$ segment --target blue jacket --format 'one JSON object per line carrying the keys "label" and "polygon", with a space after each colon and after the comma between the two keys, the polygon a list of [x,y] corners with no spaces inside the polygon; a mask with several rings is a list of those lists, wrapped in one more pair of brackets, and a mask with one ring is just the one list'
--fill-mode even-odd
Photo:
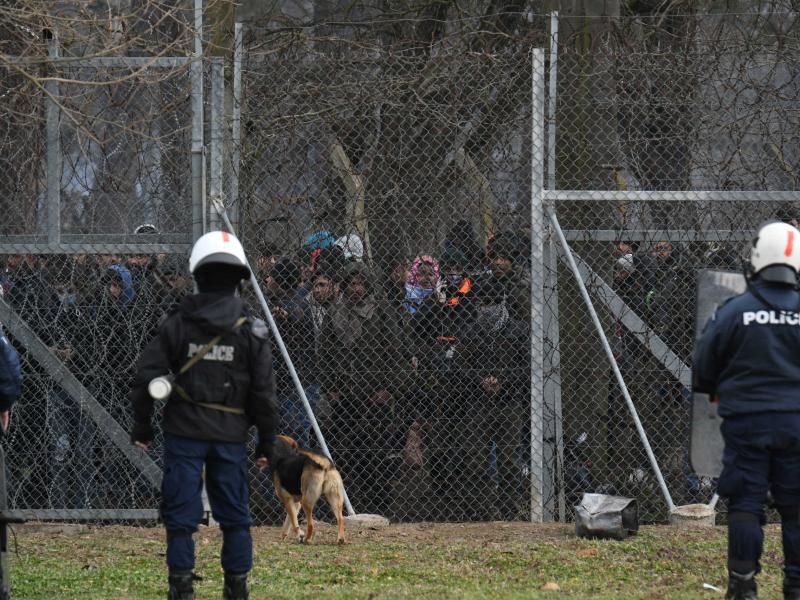
{"label": "blue jacket", "polygon": [[117,272],[122,280],[122,287],[123,291],[122,295],[124,304],[129,304],[133,299],[135,295],[131,272],[126,266],[119,264],[113,264],[108,268]]}
{"label": "blue jacket", "polygon": [[768,412],[800,412],[800,293],[793,288],[756,281],[751,284],[773,307],[767,305],[749,291],[731,299],[721,306],[708,322],[695,350],[693,365],[693,387],[695,391],[718,396],[720,400],[718,412],[724,418],[739,415]]}
{"label": "blue jacket", "polygon": [[0,332],[0,411],[5,411],[9,410],[21,392],[22,376],[19,356],[16,350],[2,332]]}

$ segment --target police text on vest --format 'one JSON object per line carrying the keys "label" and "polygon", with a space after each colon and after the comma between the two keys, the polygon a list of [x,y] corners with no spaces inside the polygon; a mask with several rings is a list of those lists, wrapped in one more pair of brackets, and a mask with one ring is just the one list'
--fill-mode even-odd
{"label": "police text on vest", "polygon": [[754,323],[762,325],[766,324],[777,325],[800,325],[800,313],[791,311],[758,310],[760,311],[746,311],[742,313],[743,323],[746,326]]}
{"label": "police text on vest", "polygon": [[[230,362],[234,360],[234,346],[219,346],[215,345],[203,356],[203,360]],[[191,357],[199,351],[204,346],[199,344],[190,343],[189,346],[188,356]]]}

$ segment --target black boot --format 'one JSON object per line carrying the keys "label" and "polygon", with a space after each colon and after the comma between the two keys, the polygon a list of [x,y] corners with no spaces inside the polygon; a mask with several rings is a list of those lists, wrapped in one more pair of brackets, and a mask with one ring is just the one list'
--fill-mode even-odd
{"label": "black boot", "polygon": [[194,576],[191,571],[174,571],[169,573],[169,587],[168,600],[194,600],[195,596],[193,588],[193,582]]}
{"label": "black boot", "polygon": [[238,575],[225,573],[224,582],[223,600],[249,600],[249,593],[247,583],[247,573]]}
{"label": "black boot", "polygon": [[725,598],[728,600],[758,600],[757,589],[755,578],[755,572],[751,572],[746,574],[740,574],[730,570],[728,588]]}

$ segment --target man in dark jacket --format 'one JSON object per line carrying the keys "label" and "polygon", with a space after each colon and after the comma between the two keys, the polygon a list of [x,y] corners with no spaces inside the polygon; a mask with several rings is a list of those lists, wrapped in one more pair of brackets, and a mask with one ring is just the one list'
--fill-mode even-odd
{"label": "man in dark jacket", "polygon": [[159,315],[159,321],[176,310],[177,310],[183,297],[191,293],[192,284],[192,280],[191,276],[188,272],[185,263],[176,255],[169,255],[158,268],[163,278],[163,282],[165,286],[165,294],[160,298]]}
{"label": "man in dark jacket", "polygon": [[[116,421],[126,428],[130,427],[130,417],[127,400],[127,393],[130,389],[137,355],[140,349],[135,344],[134,332],[136,328],[131,309],[134,296],[129,270],[121,264],[113,264],[101,274],[93,303],[88,309],[92,319],[84,334],[91,333],[84,345],[88,357],[87,380],[91,392]],[[133,507],[137,472],[128,465],[120,465],[114,458],[118,450],[107,436],[99,436],[97,440],[96,448],[100,465],[98,476],[101,482],[89,490],[89,502],[96,506]]]}
{"label": "man in dark jacket", "polygon": [[435,520],[465,520],[476,518],[474,502],[463,494],[465,466],[472,442],[467,417],[462,365],[459,360],[462,340],[474,328],[476,310],[472,291],[474,283],[467,273],[468,259],[458,250],[449,247],[443,254],[440,262],[443,275],[442,299],[432,295],[423,302],[410,320],[410,332],[416,367],[410,397],[416,408],[415,415],[423,418],[430,433],[427,445],[434,450],[425,457],[435,491],[431,496],[431,510]]}
{"label": "man in dark jacket", "polygon": [[[52,507],[59,508],[86,508],[97,495],[98,484],[94,479],[96,467],[95,463],[96,429],[92,420],[63,388],[54,383],[47,393],[46,425],[51,445],[50,458],[47,462],[49,470],[48,495]],[[48,275],[50,298],[43,314],[44,321],[49,325],[40,332],[41,339],[50,349],[81,381],[85,381],[93,358],[87,343],[86,329],[89,323],[87,306],[81,306],[72,277],[71,260],[67,257],[54,257],[48,267]]]}
{"label": "man in dark jacket", "polygon": [[278,423],[271,352],[266,325],[246,318],[243,302],[236,294],[239,283],[250,274],[241,244],[232,234],[216,231],[202,236],[194,245],[189,266],[200,293],[183,298],[177,311],[162,322],[157,336],[143,352],[131,396],[135,422],[131,437],[136,445],[146,450],[154,436],[151,420],[154,402],[147,389],[154,379],[170,374],[173,382],[163,415],[164,443],[164,472],[161,514],[167,533],[167,563],[169,567],[170,600],[193,599],[194,544],[192,538],[203,515],[201,496],[203,472],[213,515],[224,533],[221,560],[225,575],[224,599],[247,599],[247,574],[252,566],[251,517],[248,504],[246,445],[250,425],[256,425],[259,437],[256,455],[262,465],[271,453]]}
{"label": "man in dark jacket", "polygon": [[[45,273],[42,257],[29,255],[14,255],[7,257],[4,288],[6,292],[3,298],[38,335],[49,327],[43,313],[47,300]],[[46,439],[46,398],[38,385],[25,385],[17,401],[17,418],[25,423],[26,435],[11,435],[7,441],[9,455],[20,456],[30,456],[30,439]],[[47,488],[49,477],[46,466],[36,461],[31,461],[23,476],[14,476],[19,501],[23,503],[33,503],[41,501],[42,490]],[[50,379],[18,339],[10,339],[26,368],[26,374],[32,382]]]}
{"label": "man in dark jacket", "polygon": [[[464,435],[470,436],[466,482],[472,484],[468,492],[475,507],[472,518],[491,519],[498,517],[515,521],[527,506],[524,496],[522,474],[522,431],[530,413],[530,386],[529,333],[526,323],[513,317],[509,307],[505,288],[499,280],[486,279],[475,285],[472,290],[477,312],[474,322],[459,340],[456,350],[456,356],[463,387],[463,395],[468,423],[463,429]],[[496,452],[497,468],[497,489],[485,476],[493,444]]]}
{"label": "man in dark jacket", "polygon": [[757,599],[755,577],[760,569],[759,561],[763,543],[764,508],[769,490],[781,518],[784,554],[784,599],[800,600],[800,350],[800,294],[797,289],[797,274],[800,269],[800,231],[787,223],[770,223],[760,229],[754,242],[750,260],[752,271],[747,291],[723,304],[709,321],[696,347],[693,366],[693,386],[695,391],[707,394],[718,403],[718,414],[724,419],[721,429],[724,440],[723,470],[719,478],[718,493],[728,499],[728,558],[729,584],[726,599]]}
{"label": "man in dark jacket", "polygon": [[134,340],[134,347],[140,348],[155,335],[161,316],[162,301],[168,294],[167,285],[156,256],[134,255],[126,259],[126,265],[130,273],[135,296],[131,304],[131,313],[137,325],[135,331],[137,339]]}
{"label": "man in dark jacket", "polygon": [[38,323],[38,312],[46,301],[47,296],[43,265],[37,257],[30,255],[12,255],[7,259],[5,276],[8,282],[8,291],[5,298],[27,322]]}
{"label": "man in dark jacket", "polygon": [[[297,373],[302,382],[308,384],[316,373],[315,363],[314,328],[310,307],[306,299],[299,291],[301,280],[299,265],[286,256],[278,261],[266,277],[266,291],[272,313]],[[273,355],[279,355],[275,367],[276,392],[281,419],[281,432],[295,439],[301,447],[308,448],[310,444],[310,421],[296,388],[285,360],[280,356],[277,344],[273,344]],[[307,393],[308,398],[314,409],[316,400]]]}
{"label": "man in dark jacket", "polygon": [[512,318],[526,323],[530,321],[530,309],[531,285],[530,276],[518,262],[522,249],[518,236],[511,232],[504,232],[499,234],[491,241],[488,251],[491,269],[491,274],[480,279],[496,282],[502,287],[505,306]]}
{"label": "man in dark jacket", "polygon": [[402,390],[410,357],[402,358],[405,346],[397,321],[386,303],[376,298],[370,274],[363,263],[351,262],[344,269],[342,279],[342,300],[330,308],[321,333],[320,369],[323,389],[330,404],[330,446],[345,479],[346,485],[365,512],[385,512],[389,505],[393,472],[388,457],[396,447],[395,435],[401,427],[395,413]]}
{"label": "man in dark jacket", "polygon": [[[621,474],[641,466],[647,468],[639,451],[640,445],[635,429],[631,421],[625,401],[613,370],[609,369],[605,435],[609,464],[619,465]],[[629,309],[639,316],[643,313],[649,283],[645,272],[646,264],[640,256],[622,251],[616,258],[613,269],[613,288]],[[624,324],[622,318],[614,320],[613,336],[608,339],[619,368],[628,385],[639,382],[644,374],[650,375],[650,371],[646,364],[647,355],[633,333]],[[571,490],[571,494],[581,494],[580,490]],[[624,250],[630,250],[630,246],[624,245]],[[619,253],[619,246],[613,254]]]}

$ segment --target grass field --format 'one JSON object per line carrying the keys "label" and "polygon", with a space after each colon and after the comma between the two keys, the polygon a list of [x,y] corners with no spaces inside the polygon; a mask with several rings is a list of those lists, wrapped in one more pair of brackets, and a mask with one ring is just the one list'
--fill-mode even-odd
{"label": "grass field", "polygon": [[[322,524],[315,544],[279,543],[277,528],[254,528],[255,566],[251,575],[252,598],[492,598],[721,598],[723,594],[703,589],[703,582],[725,587],[725,528],[684,530],[663,526],[644,527],[639,535],[623,542],[578,540],[570,526],[515,523],[457,524],[425,524],[394,525],[380,531],[349,531],[349,544],[337,547],[334,527]],[[17,529],[18,556],[11,541],[13,599],[162,599],[166,597],[163,534],[161,530],[114,527],[59,529],[33,526]],[[218,529],[203,529],[197,534],[198,572],[204,579],[196,585],[198,600],[221,598],[222,574],[217,560],[220,538]],[[767,543],[760,582],[763,598],[780,597],[781,561],[779,528],[767,528]]]}

